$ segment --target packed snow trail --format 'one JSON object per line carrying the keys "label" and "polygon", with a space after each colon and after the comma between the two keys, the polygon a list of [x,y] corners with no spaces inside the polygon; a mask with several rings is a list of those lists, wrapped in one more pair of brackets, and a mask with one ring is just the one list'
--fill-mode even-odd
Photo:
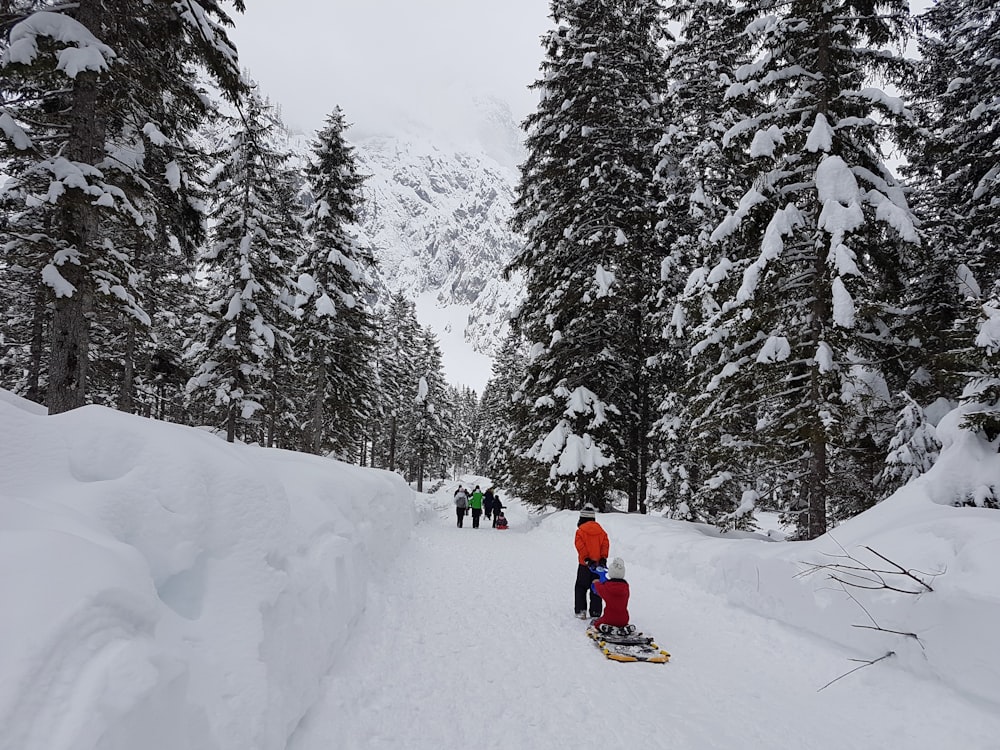
{"label": "packed snow trail", "polygon": [[[470,517],[459,530],[450,503],[454,484],[432,497],[437,514],[418,525],[392,578],[372,584],[369,607],[345,645],[345,654],[328,680],[326,696],[299,725],[287,750],[435,749],[622,748],[688,750],[794,748],[798,750],[940,750],[945,747],[984,750],[1000,748],[1000,719],[942,686],[882,665],[866,668],[819,692],[818,688],[852,668],[855,655],[825,641],[733,607],[683,581],[643,567],[642,560],[626,560],[633,621],[673,655],[670,664],[620,664],[606,660],[583,633],[585,625],[572,616],[575,513],[559,513],[540,522],[515,505],[507,510],[510,530],[472,529]],[[615,515],[600,515],[615,555]]]}

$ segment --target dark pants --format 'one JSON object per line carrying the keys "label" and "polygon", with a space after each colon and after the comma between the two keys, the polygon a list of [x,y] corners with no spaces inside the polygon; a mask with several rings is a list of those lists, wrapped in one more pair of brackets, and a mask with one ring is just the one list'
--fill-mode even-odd
{"label": "dark pants", "polygon": [[463,520],[466,512],[466,508],[456,507],[457,521],[457,527],[462,528],[463,526]]}
{"label": "dark pants", "polygon": [[480,517],[482,513],[482,508],[471,508],[472,516],[473,528],[479,528]]}
{"label": "dark pants", "polygon": [[591,617],[601,617],[604,602],[591,588],[591,582],[600,578],[586,566],[581,564],[578,568],[575,586],[575,613],[588,611],[587,600],[588,591],[590,596],[589,613]]}

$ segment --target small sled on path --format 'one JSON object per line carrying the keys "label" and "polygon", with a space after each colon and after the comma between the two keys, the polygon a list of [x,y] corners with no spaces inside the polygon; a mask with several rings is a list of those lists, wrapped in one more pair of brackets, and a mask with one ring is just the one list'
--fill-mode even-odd
{"label": "small sled on path", "polygon": [[628,625],[624,627],[602,625],[598,627],[591,626],[585,632],[608,659],[620,662],[636,662],[667,663],[671,655],[658,646],[652,637],[637,631],[635,625]]}

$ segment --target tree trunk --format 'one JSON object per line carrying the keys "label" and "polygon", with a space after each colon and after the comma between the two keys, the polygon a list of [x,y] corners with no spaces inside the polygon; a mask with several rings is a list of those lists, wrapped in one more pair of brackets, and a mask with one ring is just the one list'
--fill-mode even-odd
{"label": "tree trunk", "polygon": [[129,322],[126,337],[123,367],[123,371],[118,404],[118,410],[128,413],[133,413],[135,404],[134,394],[136,335],[134,322]]}
{"label": "tree trunk", "polygon": [[[828,439],[825,426],[818,415],[827,408],[819,364],[814,361],[809,367],[809,404],[810,420],[808,440],[808,462],[806,482],[807,496],[807,514],[806,539],[814,539],[826,533],[827,527],[828,455]],[[826,255],[823,242],[817,239],[814,245],[812,319],[809,323],[811,338],[808,345],[813,352],[823,338],[824,325],[830,319],[832,306],[827,297],[830,293],[826,279]]]}
{"label": "tree trunk", "polygon": [[424,437],[422,433],[418,442],[416,482],[417,492],[423,492],[424,461]]}
{"label": "tree trunk", "polygon": [[321,362],[318,366],[315,382],[315,388],[313,400],[313,413],[310,428],[310,450],[317,455],[321,455],[323,430],[326,375],[326,362]]}
{"label": "tree trunk", "polygon": [[814,539],[826,533],[827,529],[826,511],[827,507],[826,497],[828,468],[827,463],[827,445],[824,433],[820,429],[815,432],[815,436],[812,441],[809,462],[809,474],[807,479],[808,491],[808,516],[807,539]]}
{"label": "tree trunk", "polygon": [[[242,371],[239,355],[249,337],[249,322],[244,314],[240,314],[235,319],[234,342],[235,351],[234,360],[229,371],[231,382],[227,414],[227,441],[231,443],[235,441],[238,423],[242,415],[243,401],[247,396],[247,379]],[[233,402],[234,391],[239,393],[239,402]],[[244,423],[243,440],[246,436],[246,427]]]}
{"label": "tree trunk", "polygon": [[[641,441],[639,435],[639,426],[634,424],[628,427],[626,466],[627,512],[634,513],[638,511],[639,503],[639,456],[641,448]],[[633,382],[633,386],[637,383]]]}
{"label": "tree trunk", "polygon": [[33,303],[32,324],[32,330],[30,344],[30,355],[27,379],[26,398],[37,403],[44,403],[44,395],[41,388],[41,374],[44,349],[45,326],[47,311],[48,293],[46,287],[40,287],[35,291]]}
{"label": "tree trunk", "polygon": [[279,401],[275,393],[275,388],[272,386],[271,408],[270,413],[267,417],[266,447],[270,448],[274,446],[274,440],[276,424],[276,413]]}
{"label": "tree trunk", "polygon": [[66,264],[61,269],[62,275],[75,289],[71,296],[57,298],[54,306],[47,395],[47,404],[50,414],[61,413],[84,405],[86,396],[86,382],[88,366],[90,321],[93,313],[93,297],[88,271],[75,264]]}
{"label": "tree trunk", "polygon": [[[94,294],[90,269],[99,239],[99,213],[93,197],[76,188],[69,188],[61,203],[58,222],[59,234],[68,247],[76,251],[76,258],[63,263],[58,269],[65,280],[75,288],[68,296],[56,296],[53,313],[47,404],[52,415],[82,406],[86,401],[89,351],[89,333],[94,310]],[[99,101],[98,73],[91,71],[77,73],[71,94],[70,127],[65,156],[71,161],[94,166],[104,155],[105,128]],[[80,0],[75,18],[98,38],[102,36],[103,3],[99,0]]]}
{"label": "tree trunk", "polygon": [[394,412],[390,417],[390,435],[389,444],[388,467],[388,471],[395,471],[396,444],[397,440],[397,418]]}
{"label": "tree trunk", "polygon": [[639,419],[640,425],[639,437],[638,474],[638,511],[642,514],[647,514],[648,480],[651,447],[649,435],[651,418],[648,377],[644,377],[640,389]]}
{"label": "tree trunk", "polygon": [[231,399],[228,405],[226,424],[227,432],[227,442],[231,443],[235,443],[236,427],[237,420],[236,413],[236,407]]}

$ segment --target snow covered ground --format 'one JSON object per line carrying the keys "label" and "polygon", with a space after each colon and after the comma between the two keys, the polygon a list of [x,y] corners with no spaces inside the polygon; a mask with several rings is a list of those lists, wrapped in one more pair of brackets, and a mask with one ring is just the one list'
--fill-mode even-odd
{"label": "snow covered ground", "polygon": [[[598,517],[612,538],[612,553],[626,557],[633,623],[653,634],[672,655],[669,665],[619,664],[605,660],[583,634],[583,625],[571,615],[576,513],[560,512],[538,519],[516,506],[509,510],[510,530],[455,528],[449,499],[454,483],[422,502],[422,521],[393,576],[373,586],[373,604],[345,645],[347,651],[327,680],[327,695],[310,713],[289,744],[289,750],[322,750],[335,737],[339,748],[552,748],[613,747],[705,750],[717,748],[764,749],[779,747],[824,750],[879,748],[983,750],[1000,747],[1000,714],[983,696],[966,695],[884,661],[818,690],[857,665],[848,660],[882,655],[876,638],[869,648],[847,648],[795,626],[730,603],[730,597],[705,591],[704,580],[729,573],[710,564],[721,546],[726,554],[744,555],[746,546],[788,550],[788,545],[749,540],[720,542],[663,519],[612,514]],[[993,646],[985,639],[978,642],[980,654]],[[703,565],[703,575],[691,576],[693,567]]]}
{"label": "snow covered ground", "polygon": [[[572,614],[575,512],[532,515],[511,500],[508,530],[455,528],[451,482],[418,497],[395,475],[302,455],[227,444],[207,432],[146,420],[94,406],[50,418],[10,394],[0,392],[0,713],[0,750],[270,750],[632,747],[685,749],[1000,749],[1000,578],[1000,512],[948,506],[951,497],[1000,480],[996,453],[941,423],[946,449],[936,469],[886,502],[816,542],[791,544],[756,534],[720,537],[710,529],[651,516],[601,514],[615,554],[626,560],[633,620],[673,654],[669,665],[618,664],[603,659]],[[874,566],[866,545],[913,571],[934,589],[918,595],[856,590],[849,596],[822,572],[801,576],[811,563],[840,563],[840,546]],[[895,655],[823,687],[848,671],[891,651]],[[859,627],[874,625],[918,638]]]}

